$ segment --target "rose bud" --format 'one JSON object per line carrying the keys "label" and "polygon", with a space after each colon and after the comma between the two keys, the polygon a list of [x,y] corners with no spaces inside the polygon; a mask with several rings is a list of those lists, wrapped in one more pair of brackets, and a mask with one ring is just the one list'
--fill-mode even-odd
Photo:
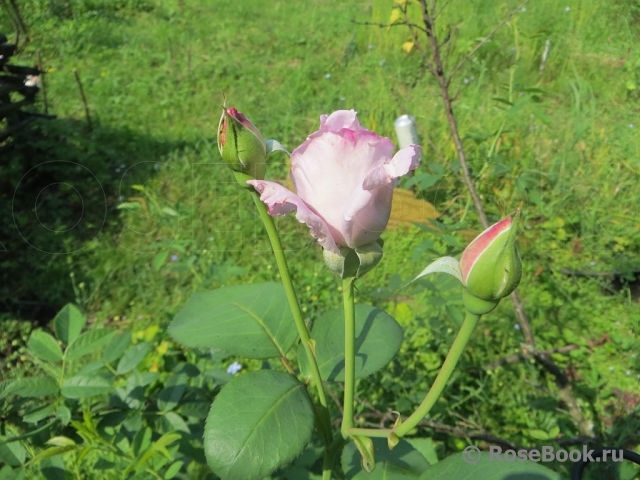
{"label": "rose bud", "polygon": [[355,110],[341,110],[321,117],[319,130],[311,134],[306,141],[292,152],[290,175],[296,192],[290,191],[278,183],[259,180],[248,181],[261,195],[261,200],[268,206],[271,216],[283,215],[295,211],[297,219],[308,226],[312,235],[323,248],[326,261],[330,268],[342,277],[359,276],[377,264],[382,255],[380,236],[385,229],[390,215],[393,192],[397,179],[419,166],[420,146],[410,145],[393,155],[394,146],[390,139],[378,135],[360,125]]}
{"label": "rose bud", "polygon": [[516,288],[520,281],[522,273],[521,262],[515,242],[515,227],[511,216],[489,227],[471,242],[464,251],[460,260],[449,256],[438,258],[426,267],[413,281],[432,273],[446,273],[458,279],[463,285],[463,301],[468,311],[474,314],[481,315],[488,313],[496,307],[501,299],[511,293]]}
{"label": "rose bud", "polygon": [[256,179],[263,179],[265,174],[267,153],[266,142],[258,129],[241,113],[234,108],[223,107],[223,112],[219,124],[217,141],[222,160],[235,171],[245,173]]}
{"label": "rose bud", "polygon": [[[507,218],[489,227],[471,242],[464,251],[460,260],[461,281],[465,287],[465,304],[469,310],[483,310],[482,302],[477,302],[474,298],[485,302],[496,304],[502,298],[512,293],[520,282],[522,271],[521,261],[515,242],[515,226],[511,217]],[[477,308],[470,308],[475,304]]]}

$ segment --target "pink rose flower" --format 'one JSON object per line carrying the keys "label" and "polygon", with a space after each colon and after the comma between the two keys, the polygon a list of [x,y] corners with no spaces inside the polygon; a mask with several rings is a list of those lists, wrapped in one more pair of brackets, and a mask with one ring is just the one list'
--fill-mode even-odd
{"label": "pink rose flower", "polygon": [[355,110],[341,110],[320,117],[320,130],[311,134],[306,141],[292,152],[290,176],[295,187],[295,193],[277,183],[263,180],[251,180],[247,182],[261,194],[260,198],[268,206],[270,214],[274,216],[284,215],[294,211],[298,220],[308,226],[312,235],[326,251],[340,254],[340,248],[345,247],[356,250],[377,241],[387,224],[390,215],[393,191],[397,178],[416,168],[419,164],[420,146],[410,145],[393,155],[394,146],[390,139],[378,135],[360,125]]}

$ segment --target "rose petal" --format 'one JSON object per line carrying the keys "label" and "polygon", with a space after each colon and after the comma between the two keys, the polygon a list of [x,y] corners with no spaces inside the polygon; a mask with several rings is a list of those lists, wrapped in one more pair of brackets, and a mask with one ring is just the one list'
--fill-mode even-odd
{"label": "rose petal", "polygon": [[260,180],[250,180],[246,183],[253,186],[256,191],[260,193],[260,200],[268,207],[270,215],[275,216],[285,215],[294,211],[296,212],[296,217],[298,221],[305,224],[309,227],[311,235],[318,241],[323,248],[339,253],[339,250],[333,237],[331,229],[324,219],[317,214],[298,196],[278,183]]}
{"label": "rose petal", "polygon": [[384,232],[390,215],[390,207],[393,194],[393,190],[392,186],[381,186],[373,190],[366,190],[360,189],[355,191],[344,214],[344,223],[342,227],[348,233],[347,244],[353,248],[373,242]]}
{"label": "rose petal", "polygon": [[337,133],[344,129],[349,129],[359,131],[364,129],[359,122],[357,118],[357,112],[354,110],[339,110],[327,115],[322,115],[320,119],[321,123],[320,127],[320,131],[325,132],[332,132]]}
{"label": "rose petal", "polygon": [[391,160],[394,148],[393,144],[389,139],[368,131],[355,132],[349,129],[342,129],[339,133],[325,132],[313,135],[291,153],[291,176],[298,196],[317,212],[330,227],[335,243],[353,248],[375,241],[384,230],[389,216],[392,191],[382,193],[376,189],[366,190],[362,188],[363,181],[371,170]]}
{"label": "rose petal", "polygon": [[391,160],[372,169],[365,177],[362,187],[366,190],[371,190],[379,186],[393,184],[396,179],[404,175],[418,167],[420,159],[421,146],[415,145],[409,145],[396,153]]}

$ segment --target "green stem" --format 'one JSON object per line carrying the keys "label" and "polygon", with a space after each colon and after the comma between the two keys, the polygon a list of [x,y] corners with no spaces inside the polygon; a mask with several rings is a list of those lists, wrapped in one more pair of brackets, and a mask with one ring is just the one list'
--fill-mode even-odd
{"label": "green stem", "polygon": [[341,429],[343,436],[347,436],[349,430],[353,428],[355,377],[355,316],[354,293],[355,277],[343,278],[343,294],[345,342],[344,355],[345,359],[344,370],[344,387],[343,410],[343,416]]}
{"label": "green stem", "polygon": [[344,432],[351,436],[355,436],[375,438],[386,438],[392,433],[392,429],[385,429],[363,428],[358,428],[354,427]]}
{"label": "green stem", "polygon": [[[333,437],[326,393],[324,387],[314,351],[310,333],[305,323],[301,312],[280,238],[273,219],[269,214],[267,208],[262,202],[258,193],[251,188],[252,197],[259,215],[263,223],[273,251],[282,282],[297,331],[311,370],[311,378],[317,393],[320,407],[316,409],[317,425],[325,444],[325,460],[323,466],[323,479],[330,479],[333,459],[327,457]],[[243,173],[235,172],[235,178],[240,185],[247,187],[246,183],[251,177]]]}
{"label": "green stem", "polygon": [[416,410],[405,421],[401,423],[391,433],[397,437],[401,437],[405,435],[419,424],[427,415],[442,393],[462,354],[478,321],[480,316],[467,312],[466,316],[460,329],[435,380],[426,396]]}

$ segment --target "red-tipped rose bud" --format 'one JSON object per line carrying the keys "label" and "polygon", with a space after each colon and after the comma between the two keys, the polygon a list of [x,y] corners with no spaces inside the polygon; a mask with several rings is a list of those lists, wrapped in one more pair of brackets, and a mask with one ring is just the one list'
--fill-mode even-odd
{"label": "red-tipped rose bud", "polygon": [[520,281],[522,273],[521,261],[515,243],[515,226],[511,217],[507,218],[489,227],[471,242],[462,255],[460,261],[460,271],[465,289],[465,304],[471,311],[478,310],[483,310],[497,304],[500,299],[510,294],[517,286]]}
{"label": "red-tipped rose bud", "polygon": [[259,130],[241,113],[232,108],[224,108],[219,124],[217,142],[220,153],[224,162],[228,164],[234,171],[246,173],[255,179],[264,179],[266,165],[267,151],[266,143]]}

